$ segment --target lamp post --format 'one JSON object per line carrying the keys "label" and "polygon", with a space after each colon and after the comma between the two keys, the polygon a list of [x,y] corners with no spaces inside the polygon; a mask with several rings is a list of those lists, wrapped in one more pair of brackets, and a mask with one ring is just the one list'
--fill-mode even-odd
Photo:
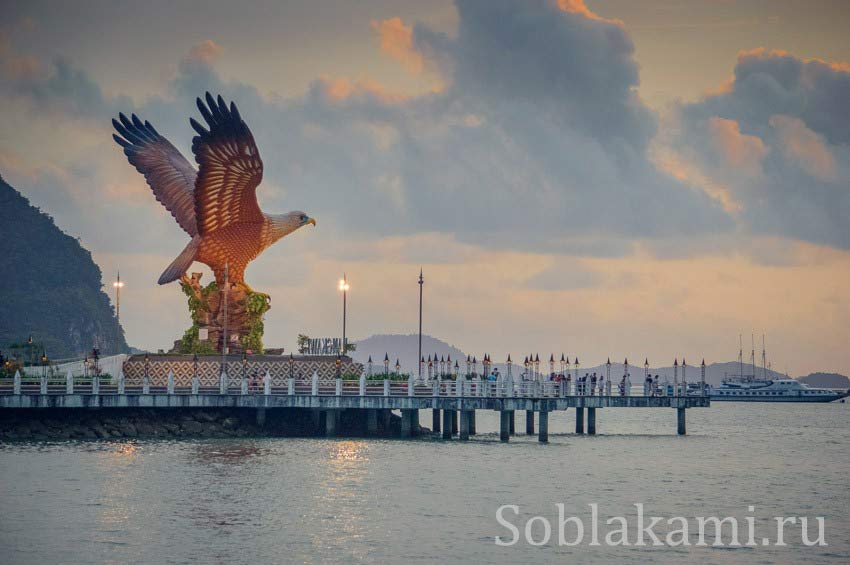
{"label": "lamp post", "polygon": [[576,356],[574,360],[574,365],[575,379],[576,383],[578,382],[579,370],[579,364],[580,366],[579,358]]}
{"label": "lamp post", "polygon": [[490,362],[489,355],[485,353],[485,355],[482,362],[483,368],[483,373],[485,378],[489,377],[490,372],[489,368],[490,366]]}
{"label": "lamp post", "polygon": [[399,358],[398,357],[395,366],[396,374],[399,375],[400,375],[400,371],[401,367]]}
{"label": "lamp post", "polygon": [[687,383],[686,372],[687,366],[685,358],[683,356],[682,367],[682,394],[687,397]]}
{"label": "lamp post", "polygon": [[[292,352],[291,352],[288,360],[289,370],[289,378],[292,379],[293,377],[293,370],[294,360]],[[370,356],[370,360],[371,362],[371,358]]]}
{"label": "lamp post", "polygon": [[45,378],[46,376],[46,369],[48,361],[48,359],[46,355],[47,354],[43,352],[41,359],[42,365],[42,377]]}
{"label": "lamp post", "polygon": [[467,377],[470,375],[471,369],[471,359],[469,355],[468,354],[466,361],[466,375]]}
{"label": "lamp post", "polygon": [[644,368],[645,370],[644,377],[645,375],[645,381],[648,376],[648,371],[649,367],[648,358],[645,358]]}
{"label": "lamp post", "polygon": [[701,394],[703,396],[705,396],[705,382],[706,366],[704,358],[703,359],[701,365],[701,382],[700,380]]}
{"label": "lamp post", "polygon": [[[94,366],[94,370],[95,376],[100,376],[99,357],[100,350],[95,346],[92,351],[92,357]],[[44,354],[42,357],[43,361],[45,359]]]}
{"label": "lamp post", "polygon": [[562,354],[560,360],[560,374],[562,378],[566,377],[565,371],[565,367],[568,362],[563,353]]}
{"label": "lamp post", "polygon": [[445,375],[446,373],[446,365],[444,357],[441,356],[440,361],[440,375],[441,377]]}
{"label": "lamp post", "polygon": [[428,378],[430,381],[433,377],[433,371],[434,365],[431,357],[430,354],[427,362],[428,372]]}
{"label": "lamp post", "polygon": [[473,357],[472,364],[472,372],[470,376],[470,377],[474,377],[476,375],[477,371],[477,359],[474,355]]}
{"label": "lamp post", "polygon": [[368,370],[367,376],[371,378],[373,371],[373,362],[370,354],[367,363],[368,367],[367,372]]}
{"label": "lamp post", "polygon": [[523,378],[528,381],[530,376],[528,373],[529,364],[529,360],[527,356],[524,359],[523,365],[524,367],[525,373]]}
{"label": "lamp post", "polygon": [[550,353],[550,359],[549,363],[550,367],[550,373],[549,375],[550,379],[554,376],[555,372],[554,368],[555,364],[554,355]]}
{"label": "lamp post", "polygon": [[606,362],[606,382],[607,380],[610,384],[610,372],[611,364],[610,357],[609,357]]}
{"label": "lamp post", "polygon": [[457,361],[455,361],[454,368],[454,375],[456,381],[459,375],[459,365]]}
{"label": "lamp post", "polygon": [[385,369],[385,379],[387,379],[389,375],[389,360],[388,353],[385,353],[384,365]]}
{"label": "lamp post", "polygon": [[343,307],[342,330],[342,338],[341,353],[343,356],[347,352],[346,341],[346,321],[347,299],[347,292],[350,287],[347,281],[347,278],[344,272],[343,280],[342,278],[339,282],[339,289],[343,294]]}
{"label": "lamp post", "polygon": [[540,373],[539,372],[540,363],[539,354],[536,354],[534,364],[535,380],[539,380]]}
{"label": "lamp post", "polygon": [[123,288],[124,284],[121,280],[120,275],[120,269],[117,273],[116,281],[112,282],[116,292],[116,319],[120,324],[120,300],[121,288]]}
{"label": "lamp post", "polygon": [[337,379],[341,378],[341,356],[338,354],[336,358],[335,364],[336,372],[336,377]]}
{"label": "lamp post", "polygon": [[144,377],[145,381],[147,381],[149,374],[149,355],[146,353],[144,357]]}
{"label": "lamp post", "polygon": [[509,354],[506,361],[507,365],[507,378],[511,379],[512,375],[512,360],[510,354]]}
{"label": "lamp post", "polygon": [[34,365],[34,353],[33,344],[34,346],[33,336],[30,334],[27,341],[28,345],[29,353],[29,363],[30,365]]}
{"label": "lamp post", "polygon": [[243,380],[246,379],[247,363],[247,356],[245,352],[243,352],[241,360],[242,364],[242,376]]}
{"label": "lamp post", "polygon": [[[423,272],[420,268],[420,273],[418,281],[419,289],[419,324],[418,347],[418,356],[423,360],[422,353],[422,315],[423,293],[423,287],[424,283]],[[420,364],[419,370],[419,374],[420,380],[422,375],[422,364]]]}
{"label": "lamp post", "polygon": [[193,356],[193,378],[194,378],[198,376],[198,356],[196,352]]}
{"label": "lamp post", "polygon": [[[420,356],[419,368],[418,373],[419,378],[421,381],[423,368],[425,367],[425,361],[424,356]],[[430,374],[428,378],[430,381],[431,379]]]}

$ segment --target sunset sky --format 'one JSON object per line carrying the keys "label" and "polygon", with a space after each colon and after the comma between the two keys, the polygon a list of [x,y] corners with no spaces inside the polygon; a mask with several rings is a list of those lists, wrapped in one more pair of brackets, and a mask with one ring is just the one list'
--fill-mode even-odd
{"label": "sunset sky", "polygon": [[148,120],[191,160],[189,117],[200,117],[193,99],[208,90],[235,101],[256,139],[266,169],[258,197],[266,213],[303,210],[319,222],[278,242],[248,268],[246,281],[273,298],[266,320],[266,346],[293,348],[297,332],[330,337],[341,332],[341,299],[335,285],[344,271],[350,280],[348,337],[417,331],[418,269],[426,271],[425,332],[480,356],[486,351],[496,360],[530,351],[578,354],[585,365],[627,357],[666,366],[674,357],[721,362],[736,358],[739,334],[766,334],[768,355],[776,371],[850,371],[850,4],[842,0],[639,0],[458,0],[372,1],[325,0],[294,2],[4,2],[0,28],[0,174],[91,251],[109,283],[119,268],[124,282],[121,316],[129,344],[146,349],[168,348],[191,323],[178,285],[157,286],[156,278],[189,241],[112,140],[110,120],[121,111]]}

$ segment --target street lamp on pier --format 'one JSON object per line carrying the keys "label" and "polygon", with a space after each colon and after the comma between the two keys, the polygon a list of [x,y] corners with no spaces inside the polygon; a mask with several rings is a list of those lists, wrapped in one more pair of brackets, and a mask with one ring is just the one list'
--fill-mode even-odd
{"label": "street lamp on pier", "polygon": [[[291,352],[289,356],[288,362],[289,368],[289,379],[293,378],[293,370],[294,360],[292,352]],[[371,363],[371,356],[370,358],[370,365]]]}
{"label": "street lamp on pier", "polygon": [[385,378],[388,378],[389,372],[389,360],[388,353],[385,353],[384,365],[385,369]]}
{"label": "street lamp on pier", "polygon": [[471,377],[474,377],[477,373],[477,359],[474,355],[473,357],[472,364],[472,372]]}
{"label": "street lamp on pier", "polygon": [[539,380],[539,375],[540,375],[539,371],[540,363],[539,354],[537,354],[535,358],[534,364],[534,368],[535,376],[536,380]]}
{"label": "street lamp on pier", "polygon": [[578,382],[579,370],[579,364],[580,366],[579,358],[576,356],[574,359],[574,365],[575,379],[576,383]]}
{"label": "street lamp on pier", "polygon": [[566,378],[565,368],[568,363],[568,361],[563,353],[562,354],[560,360],[560,374],[562,378]]}
{"label": "street lamp on pier", "polygon": [[373,368],[373,362],[370,354],[367,363],[368,367],[367,371],[367,376],[370,377],[372,376]]}
{"label": "street lamp on pier", "polygon": [[346,341],[346,320],[347,298],[347,292],[350,288],[345,272],[343,278],[339,282],[339,289],[343,294],[343,303],[342,338],[341,353],[343,356],[347,352]]}
{"label": "street lamp on pier", "polygon": [[117,273],[117,277],[113,284],[116,294],[116,320],[120,323],[120,300],[121,288],[123,288],[124,284],[120,277],[120,269]]}

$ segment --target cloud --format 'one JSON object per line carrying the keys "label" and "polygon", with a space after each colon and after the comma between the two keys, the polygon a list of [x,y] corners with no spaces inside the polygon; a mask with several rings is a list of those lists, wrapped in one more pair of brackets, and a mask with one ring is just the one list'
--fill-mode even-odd
{"label": "cloud", "polygon": [[423,55],[414,49],[413,42],[413,30],[411,26],[405,25],[399,17],[372,22],[372,26],[379,36],[381,51],[399,61],[414,75],[423,72],[425,65]]}
{"label": "cloud", "polygon": [[676,155],[680,162],[688,163],[692,173],[688,178],[706,180],[697,185],[721,187],[728,200],[738,206],[736,217],[742,230],[749,233],[779,236],[850,249],[850,234],[846,220],[850,215],[850,115],[847,111],[847,102],[850,98],[850,68],[846,64],[799,58],[786,52],[757,49],[739,53],[732,82],[694,103],[681,105],[678,109],[676,131],[667,135],[667,153]]}
{"label": "cloud", "polygon": [[219,57],[224,50],[212,40],[208,39],[200,43],[193,46],[183,60],[192,63],[198,63],[206,65],[212,65]]}

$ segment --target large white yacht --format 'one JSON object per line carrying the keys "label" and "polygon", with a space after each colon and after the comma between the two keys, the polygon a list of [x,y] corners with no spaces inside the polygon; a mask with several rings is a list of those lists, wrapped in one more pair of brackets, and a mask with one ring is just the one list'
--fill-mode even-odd
{"label": "large white yacht", "polygon": [[785,378],[781,379],[764,380],[762,379],[754,380],[735,379],[725,380],[720,386],[707,386],[709,396],[712,401],[780,402],[829,402],[849,396],[847,391],[840,392],[831,389],[811,387],[794,379]]}

